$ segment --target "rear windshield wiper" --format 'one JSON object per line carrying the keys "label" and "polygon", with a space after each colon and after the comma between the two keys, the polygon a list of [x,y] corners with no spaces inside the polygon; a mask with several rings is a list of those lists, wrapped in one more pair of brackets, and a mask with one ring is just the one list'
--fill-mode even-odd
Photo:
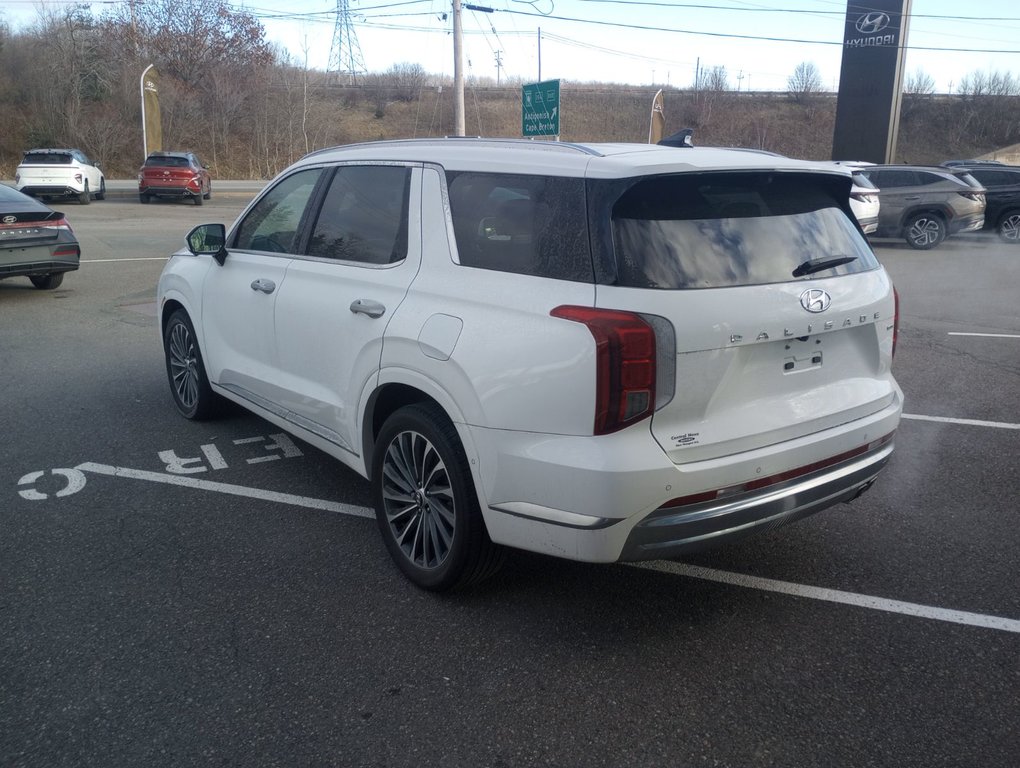
{"label": "rear windshield wiper", "polygon": [[849,263],[853,261],[857,260],[858,256],[838,256],[834,257],[815,259],[804,262],[794,269],[792,276],[797,277],[812,274]]}

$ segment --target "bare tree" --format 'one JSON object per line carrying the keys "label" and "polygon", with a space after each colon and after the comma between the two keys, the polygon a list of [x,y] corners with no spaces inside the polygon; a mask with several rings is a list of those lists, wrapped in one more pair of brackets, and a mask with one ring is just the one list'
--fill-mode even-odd
{"label": "bare tree", "polygon": [[699,76],[696,90],[700,91],[719,92],[729,90],[728,74],[725,66],[717,65],[716,66],[702,70]]}
{"label": "bare tree", "polygon": [[935,91],[935,82],[933,78],[921,69],[917,69],[907,77],[904,87],[904,93],[915,95],[932,95]]}
{"label": "bare tree", "polygon": [[789,95],[798,103],[806,103],[810,101],[818,94],[822,92],[822,83],[820,74],[816,65],[812,62],[803,62],[798,64],[793,73],[787,81]]}

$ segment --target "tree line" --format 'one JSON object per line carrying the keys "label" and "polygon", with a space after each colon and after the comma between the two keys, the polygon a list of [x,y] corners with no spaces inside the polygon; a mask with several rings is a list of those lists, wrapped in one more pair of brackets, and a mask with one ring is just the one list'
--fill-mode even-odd
{"label": "tree line", "polygon": [[[42,6],[34,24],[15,33],[0,21],[0,176],[10,178],[24,151],[34,147],[77,146],[102,162],[108,177],[131,177],[142,162],[140,74],[151,63],[158,69],[164,148],[195,151],[219,178],[269,178],[312,149],[364,140],[445,135],[453,132],[453,96],[450,82],[413,63],[396,64],[387,71],[353,77],[313,70],[267,41],[264,28],[254,16],[221,0],[148,0],[144,3],[117,4],[98,17],[87,6]],[[694,127],[696,143],[757,148],[810,159],[829,158],[835,109],[834,95],[824,92],[815,64],[805,61],[789,76],[786,98],[732,90],[725,67],[706,68],[691,88],[665,88],[667,128]],[[965,74],[952,96],[935,94],[932,79],[920,71],[907,78],[899,148],[903,161],[919,163],[979,154],[1020,142],[1020,79],[998,72]],[[653,87],[564,82],[561,91],[563,140],[646,141]],[[493,84],[484,78],[470,80],[466,100],[468,133],[492,136],[520,136],[520,81]]]}

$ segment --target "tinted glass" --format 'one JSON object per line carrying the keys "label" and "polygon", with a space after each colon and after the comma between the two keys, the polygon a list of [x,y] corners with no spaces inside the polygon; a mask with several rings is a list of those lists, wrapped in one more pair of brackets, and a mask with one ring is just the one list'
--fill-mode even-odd
{"label": "tinted glass", "polygon": [[238,228],[233,247],[240,249],[284,253],[296,253],[299,227],[308,202],[323,169],[309,169],[294,173],[279,181],[263,195],[245,217]]}
{"label": "tinted glass", "polygon": [[190,166],[189,159],[185,157],[165,156],[151,156],[146,159],[145,164],[146,167],[175,167],[186,168]]}
{"label": "tinted glass", "polygon": [[71,155],[62,153],[57,154],[53,153],[27,153],[22,160],[23,164],[51,165],[72,164],[73,159]]}
{"label": "tinted glass", "polygon": [[521,175],[466,173],[449,173],[448,180],[451,209],[460,264],[465,266],[591,283],[593,276],[588,245],[584,183],[582,179]]}
{"label": "tinted glass", "polygon": [[1004,186],[1020,184],[1020,173],[1012,173],[1007,171],[995,170],[973,169],[970,174],[983,186],[988,187]]}
{"label": "tinted glass", "polygon": [[882,189],[911,186],[915,186],[919,183],[915,172],[908,170],[878,170],[874,171],[864,171],[865,175],[878,187]]}
{"label": "tinted glass", "polygon": [[742,173],[738,174],[690,174],[649,178],[637,182],[621,195],[612,207],[612,238],[615,251],[617,284],[640,288],[687,289],[751,285],[793,281],[796,268],[809,261],[839,257],[854,257],[851,262],[801,277],[807,279],[856,273],[878,267],[873,253],[839,200],[847,201],[849,180],[794,174]]}
{"label": "tinted glass", "polygon": [[394,263],[406,257],[410,168],[377,165],[373,166],[341,166],[336,170],[316,221],[307,249],[310,256],[376,264]]}
{"label": "tinted glass", "polygon": [[869,180],[863,173],[856,172],[852,174],[853,182],[862,188],[871,189],[877,189],[876,185]]}
{"label": "tinted glass", "polygon": [[954,176],[959,180],[965,183],[969,186],[976,187],[982,187],[981,183],[969,172],[965,172],[961,173],[954,173]]}

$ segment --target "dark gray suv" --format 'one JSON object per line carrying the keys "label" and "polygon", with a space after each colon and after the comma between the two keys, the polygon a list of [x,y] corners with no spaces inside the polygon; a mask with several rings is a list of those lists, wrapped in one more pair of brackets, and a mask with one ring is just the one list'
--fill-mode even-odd
{"label": "dark gray suv", "polygon": [[880,189],[879,196],[881,204],[878,229],[873,236],[881,238],[903,238],[912,248],[926,250],[935,247],[949,235],[981,229],[984,223],[986,202],[984,187],[967,171],[962,169],[903,165],[876,165],[863,167],[858,170]]}

